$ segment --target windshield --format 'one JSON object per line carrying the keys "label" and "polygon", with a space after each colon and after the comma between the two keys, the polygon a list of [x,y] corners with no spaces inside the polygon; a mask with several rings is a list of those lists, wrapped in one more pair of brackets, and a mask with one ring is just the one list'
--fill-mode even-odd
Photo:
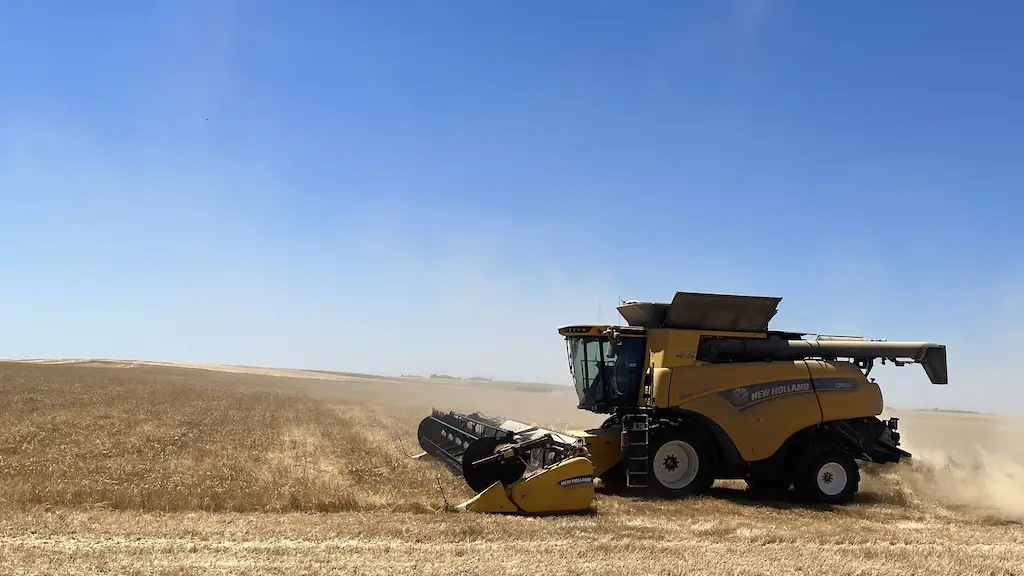
{"label": "windshield", "polygon": [[622,337],[617,348],[615,357],[610,359],[605,356],[608,339],[603,337],[569,337],[567,341],[570,368],[579,400],[580,407],[593,406],[635,404],[637,389],[643,368],[643,356],[645,349],[645,339],[640,337]]}

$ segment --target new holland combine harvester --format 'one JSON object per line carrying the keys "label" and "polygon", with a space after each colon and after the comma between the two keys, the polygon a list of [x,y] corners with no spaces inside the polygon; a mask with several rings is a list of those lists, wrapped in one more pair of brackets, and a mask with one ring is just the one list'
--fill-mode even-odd
{"label": "new holland combine harvester", "polygon": [[816,336],[768,329],[781,298],[678,292],[670,303],[628,301],[617,309],[628,325],[569,325],[557,329],[566,341],[570,370],[578,396],[578,408],[610,416],[593,430],[558,432],[476,414],[434,411],[418,427],[420,447],[462,477],[477,494],[458,508],[483,512],[551,513],[580,511],[589,507],[595,495],[595,477],[611,490],[665,497],[681,497],[706,493],[716,479],[745,479],[750,489],[767,494],[791,490],[812,501],[839,504],[851,501],[859,487],[859,461],[895,463],[911,455],[901,449],[896,419],[880,420],[884,402],[879,385],[867,377],[875,362],[920,363],[932,384],[947,384],[946,346],[925,342],[890,342],[851,337]]}

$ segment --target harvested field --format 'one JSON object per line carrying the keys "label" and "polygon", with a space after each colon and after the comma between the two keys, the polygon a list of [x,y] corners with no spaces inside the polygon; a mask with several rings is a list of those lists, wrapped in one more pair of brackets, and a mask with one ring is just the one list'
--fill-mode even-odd
{"label": "harvested field", "polygon": [[571,388],[234,368],[230,371],[125,362],[89,362],[62,364],[0,363],[0,574],[523,574],[808,574],[826,569],[833,574],[1024,574],[1024,423],[990,416],[931,413],[899,413],[906,444],[921,457],[914,465],[868,473],[857,504],[833,509],[751,500],[737,483],[722,483],[712,498],[648,503],[600,494],[591,515],[551,518],[517,518],[451,513],[444,507],[472,495],[461,482],[430,461],[414,461],[416,424],[431,406],[482,411],[553,426],[590,426],[602,417],[576,411]]}

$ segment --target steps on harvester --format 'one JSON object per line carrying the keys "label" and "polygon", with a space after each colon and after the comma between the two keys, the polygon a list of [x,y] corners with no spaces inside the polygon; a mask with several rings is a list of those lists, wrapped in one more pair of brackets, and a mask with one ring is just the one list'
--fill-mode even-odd
{"label": "steps on harvester", "polygon": [[627,442],[625,458],[626,462],[626,488],[647,488],[649,473],[649,451],[651,416],[653,396],[653,380],[649,377],[644,379],[639,400],[638,412],[623,415],[622,420],[623,431]]}
{"label": "steps on harvester", "polygon": [[628,443],[626,449],[626,487],[631,488],[647,488],[649,465],[649,437],[650,415],[643,413],[624,416],[622,420],[623,429]]}

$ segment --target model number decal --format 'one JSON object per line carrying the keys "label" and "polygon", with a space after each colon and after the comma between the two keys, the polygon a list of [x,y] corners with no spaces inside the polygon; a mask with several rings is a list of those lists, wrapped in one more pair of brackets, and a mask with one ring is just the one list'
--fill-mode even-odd
{"label": "model number decal", "polygon": [[559,485],[564,487],[571,486],[588,483],[593,481],[593,475],[582,475],[559,481]]}
{"label": "model number decal", "polygon": [[816,391],[845,390],[853,389],[857,387],[857,380],[846,378],[826,378],[824,379],[815,379],[814,383]]}

